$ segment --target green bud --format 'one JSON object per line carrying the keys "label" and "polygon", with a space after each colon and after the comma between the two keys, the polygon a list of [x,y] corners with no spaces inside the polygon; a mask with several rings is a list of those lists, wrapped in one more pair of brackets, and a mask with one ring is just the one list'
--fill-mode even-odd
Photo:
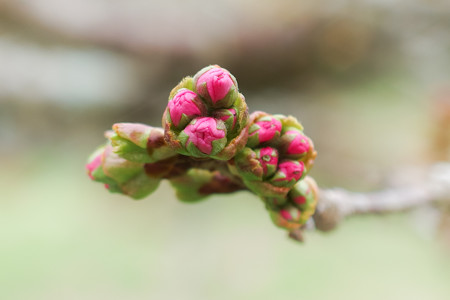
{"label": "green bud", "polygon": [[169,100],[174,98],[175,94],[181,89],[187,89],[193,91],[194,91],[194,81],[192,77],[188,76],[187,76],[180,81],[177,86],[174,87],[171,91],[169,95]]}
{"label": "green bud", "polygon": [[288,194],[288,198],[290,203],[295,206],[302,211],[302,216],[301,220],[303,224],[314,214],[318,199],[318,188],[313,178],[307,176],[306,178],[296,183],[296,184]]}
{"label": "green bud", "polygon": [[261,181],[263,177],[264,171],[259,159],[255,151],[250,148],[246,147],[234,157],[234,165],[239,175],[245,180],[256,180]]}
{"label": "green bud", "polygon": [[88,175],[94,180],[104,183],[106,188],[111,192],[116,193],[121,193],[129,196],[135,199],[140,199],[145,197],[154,191],[159,185],[160,179],[150,178],[145,173],[144,164],[140,163],[132,162],[120,157],[114,153],[111,145],[107,145],[94,153],[87,165]]}
{"label": "green bud", "polygon": [[269,210],[270,216],[274,224],[278,227],[291,231],[299,228],[302,226],[301,217],[302,213],[299,209],[293,206],[288,205],[276,210]]}
{"label": "green bud", "polygon": [[136,123],[117,123],[112,126],[115,133],[107,134],[113,147],[113,151],[121,157],[132,162],[145,163],[149,163],[165,159],[177,155],[166,143],[164,139],[164,133],[162,129]]}

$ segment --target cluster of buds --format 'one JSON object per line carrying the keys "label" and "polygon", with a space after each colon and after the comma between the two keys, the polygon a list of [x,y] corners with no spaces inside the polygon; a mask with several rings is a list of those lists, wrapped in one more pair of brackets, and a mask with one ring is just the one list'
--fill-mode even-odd
{"label": "cluster of buds", "polygon": [[307,212],[314,211],[317,197],[317,189],[313,181],[305,177],[312,166],[317,154],[310,139],[303,132],[303,127],[295,117],[280,115],[272,115],[259,111],[251,114],[249,125],[249,134],[246,147],[228,162],[230,170],[242,179],[248,189],[262,198],[276,225],[289,229],[301,227],[311,215]]}
{"label": "cluster of buds", "polygon": [[107,143],[96,151],[90,158],[86,168],[91,179],[103,183],[110,192],[121,193],[140,200],[155,191],[162,179],[167,179],[175,189],[177,197],[183,202],[195,202],[212,194],[227,193],[244,190],[254,193],[262,199],[274,224],[291,232],[302,227],[314,213],[318,197],[317,186],[311,177],[306,176],[313,164],[316,154],[312,142],[303,132],[303,127],[294,117],[281,115],[272,115],[262,112],[254,112],[249,116],[244,96],[239,92],[236,78],[220,66],[214,65],[200,70],[195,76],[184,78],[170,93],[169,100],[162,119],[162,129],[141,124],[129,123],[120,123],[113,125],[113,130],[106,132]]}
{"label": "cluster of buds", "polygon": [[245,145],[247,137],[248,110],[244,97],[238,90],[238,85],[235,77],[226,70],[217,66],[210,66],[201,70],[193,77],[186,77],[171,91],[168,104],[163,116],[163,126],[167,143],[179,154],[199,158],[209,158],[221,160],[228,160],[235,156]]}

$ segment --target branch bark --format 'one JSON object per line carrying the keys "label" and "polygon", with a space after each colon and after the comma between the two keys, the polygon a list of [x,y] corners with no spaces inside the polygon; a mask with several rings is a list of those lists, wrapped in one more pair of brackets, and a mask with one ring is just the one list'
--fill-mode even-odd
{"label": "branch bark", "polygon": [[423,179],[419,180],[408,185],[389,188],[378,192],[368,193],[358,193],[339,188],[331,189],[321,189],[318,204],[314,217],[315,228],[322,231],[328,231],[333,229],[342,221],[347,217],[355,215],[389,213],[401,212],[425,205],[444,203],[450,203],[450,163],[439,163],[430,167]]}

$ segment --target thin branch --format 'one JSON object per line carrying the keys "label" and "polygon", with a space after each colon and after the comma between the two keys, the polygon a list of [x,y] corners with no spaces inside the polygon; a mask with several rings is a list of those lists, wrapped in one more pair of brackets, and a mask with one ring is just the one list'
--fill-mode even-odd
{"label": "thin branch", "polygon": [[409,210],[420,206],[439,203],[450,200],[450,163],[440,163],[432,166],[427,172],[424,178],[408,185],[395,187],[372,193],[361,193],[351,192],[341,188],[331,189],[321,189],[320,196],[316,212],[314,216],[315,226],[317,230],[327,231],[334,228],[346,217],[354,215],[365,214],[392,213]]}

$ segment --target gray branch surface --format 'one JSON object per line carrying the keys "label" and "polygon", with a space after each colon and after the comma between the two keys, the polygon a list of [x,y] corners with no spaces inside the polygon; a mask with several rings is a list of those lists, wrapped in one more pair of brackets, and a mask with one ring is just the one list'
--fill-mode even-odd
{"label": "gray branch surface", "polygon": [[332,230],[345,218],[353,215],[368,214],[391,213],[399,212],[408,210],[425,205],[445,203],[450,203],[450,163],[437,163],[424,172],[423,176],[408,184],[404,185],[394,186],[381,191],[369,193],[360,193],[348,191],[342,188],[326,189],[321,189],[317,208],[314,218],[315,228],[322,231]]}

